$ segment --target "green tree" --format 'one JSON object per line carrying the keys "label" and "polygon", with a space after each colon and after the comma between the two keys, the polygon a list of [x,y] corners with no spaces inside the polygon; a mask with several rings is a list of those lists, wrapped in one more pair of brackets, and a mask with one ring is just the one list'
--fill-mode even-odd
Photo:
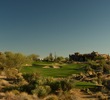
{"label": "green tree", "polygon": [[19,53],[15,53],[14,58],[14,66],[19,69],[20,68],[24,65],[22,64],[26,64],[27,63],[26,56],[22,55],[24,54]]}
{"label": "green tree", "polygon": [[65,58],[61,56],[57,57],[56,60],[57,62],[61,62],[65,61]]}
{"label": "green tree", "polygon": [[45,56],[44,61],[50,61],[50,62],[54,61],[54,58],[51,52],[49,55],[49,56],[46,57]]}
{"label": "green tree", "polygon": [[6,65],[8,68],[15,67],[14,64],[14,53],[13,53],[9,51],[5,52],[4,53],[6,57],[6,62],[5,60]]}
{"label": "green tree", "polygon": [[48,61],[53,61],[54,59],[53,55],[51,54],[53,53],[50,53],[48,59],[50,60]]}
{"label": "green tree", "polygon": [[4,52],[6,53],[4,53],[6,57],[6,61],[5,62],[7,67],[10,68],[14,68],[12,67],[19,69],[25,64],[28,63],[27,60],[28,62],[27,57],[20,53]]}
{"label": "green tree", "polygon": [[69,60],[69,58],[67,57],[65,57],[65,62],[68,62]]}
{"label": "green tree", "polygon": [[6,62],[5,64],[6,60],[6,57],[4,53],[0,53],[0,70],[4,70],[6,66]]}
{"label": "green tree", "polygon": [[29,59],[33,61],[37,61],[39,59],[39,55],[33,54],[32,54],[28,56]]}

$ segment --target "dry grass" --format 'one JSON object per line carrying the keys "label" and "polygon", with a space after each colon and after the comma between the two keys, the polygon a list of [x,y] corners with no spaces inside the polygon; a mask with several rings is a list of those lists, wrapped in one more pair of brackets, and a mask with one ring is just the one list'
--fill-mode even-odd
{"label": "dry grass", "polygon": [[0,82],[0,86],[10,86],[9,82],[5,80],[1,79]]}
{"label": "dry grass", "polygon": [[97,92],[96,94],[96,98],[100,100],[108,100],[108,96],[104,94],[101,92]]}
{"label": "dry grass", "polygon": [[49,95],[42,100],[58,100],[58,97],[55,95]]}
{"label": "dry grass", "polygon": [[12,92],[7,92],[4,94],[5,93],[0,93],[0,100],[41,100],[39,99],[37,98],[39,97],[32,95],[28,95],[28,94],[24,92],[20,93],[19,92],[17,93],[13,93],[16,91]]}

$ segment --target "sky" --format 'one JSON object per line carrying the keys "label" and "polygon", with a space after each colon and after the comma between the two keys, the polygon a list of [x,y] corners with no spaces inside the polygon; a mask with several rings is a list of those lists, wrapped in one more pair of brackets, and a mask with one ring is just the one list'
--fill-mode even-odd
{"label": "sky", "polygon": [[98,53],[110,54],[110,0],[0,0],[0,51],[5,52],[5,51],[20,52],[26,54],[26,55],[31,54],[37,54],[41,56],[39,57],[45,57],[49,55],[49,53],[52,53],[57,55],[60,56],[68,57],[69,54],[72,54],[76,52],[85,53],[89,53],[93,51],[100,52]]}

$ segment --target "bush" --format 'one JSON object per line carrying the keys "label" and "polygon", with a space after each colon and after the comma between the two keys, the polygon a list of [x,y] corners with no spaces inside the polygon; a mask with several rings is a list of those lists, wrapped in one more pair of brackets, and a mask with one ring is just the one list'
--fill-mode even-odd
{"label": "bush", "polygon": [[65,93],[59,97],[59,100],[81,100],[81,98],[80,98],[76,95],[68,93]]}
{"label": "bush", "polygon": [[74,80],[70,79],[66,79],[61,81],[61,86],[63,91],[68,91],[74,87]]}
{"label": "bush", "polygon": [[61,85],[60,81],[54,81],[56,82],[52,82],[50,85],[51,88],[53,93],[57,93],[55,92],[61,89]]}
{"label": "bush", "polygon": [[43,99],[46,100],[58,100],[58,97],[55,95],[50,95],[45,98]]}
{"label": "bush", "polygon": [[96,94],[96,98],[98,98],[100,100],[109,100],[106,98],[109,98],[100,92],[97,93]]}
{"label": "bush", "polygon": [[23,74],[23,78],[29,83],[30,83],[37,80],[40,76],[38,73],[26,73],[28,74]]}
{"label": "bush", "polygon": [[64,79],[60,80],[59,82],[59,80],[52,82],[50,85],[51,88],[53,93],[55,93],[59,91],[60,93],[62,89],[63,92],[64,91],[68,91],[74,87],[74,81],[71,79],[66,79],[62,80]]}
{"label": "bush", "polygon": [[38,97],[43,97],[49,94],[51,90],[50,86],[39,86],[37,87],[35,88],[37,89],[32,90],[32,93],[38,95]]}

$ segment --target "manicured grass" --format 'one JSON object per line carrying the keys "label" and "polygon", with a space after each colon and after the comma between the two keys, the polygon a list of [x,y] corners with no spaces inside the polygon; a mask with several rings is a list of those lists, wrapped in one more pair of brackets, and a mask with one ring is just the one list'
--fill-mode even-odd
{"label": "manicured grass", "polygon": [[38,62],[34,62],[33,65],[50,65],[54,63],[52,62],[44,62],[40,61]]}
{"label": "manicured grass", "polygon": [[33,66],[27,67],[23,67],[21,70],[22,73],[35,73],[36,72],[45,77],[49,76],[52,77],[66,77],[73,74],[79,73],[84,70],[80,68],[82,68],[82,65],[80,64],[61,64],[62,68],[42,68],[45,66],[54,65],[54,63],[48,62],[37,62],[39,63],[34,63]]}
{"label": "manicured grass", "polygon": [[98,85],[88,82],[76,82],[75,87],[80,88],[86,89],[87,88],[93,88],[98,86]]}

